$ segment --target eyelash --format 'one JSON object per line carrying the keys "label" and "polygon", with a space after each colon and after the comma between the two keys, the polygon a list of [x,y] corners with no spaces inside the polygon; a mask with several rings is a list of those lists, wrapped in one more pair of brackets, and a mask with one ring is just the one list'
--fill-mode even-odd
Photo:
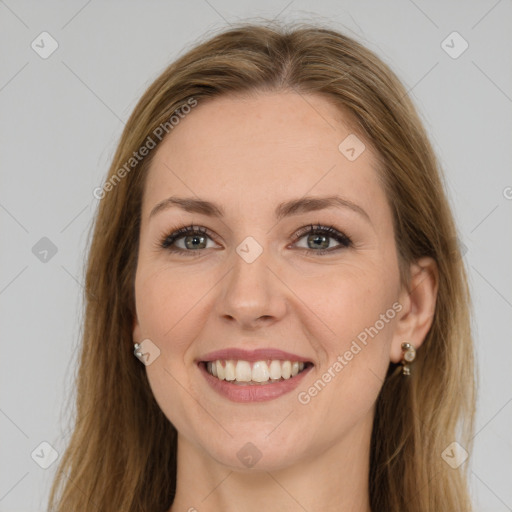
{"label": "eyelash", "polygon": [[[305,235],[310,234],[322,234],[334,239],[340,243],[341,247],[317,250],[307,249],[303,249],[307,254],[322,255],[353,246],[351,239],[344,234],[340,232],[332,226],[326,226],[318,224],[314,225],[312,224],[299,229],[293,236],[293,243],[295,243]],[[201,226],[188,225],[180,228],[163,237],[159,243],[158,248],[162,248],[167,250],[172,253],[177,253],[181,254],[197,252],[189,250],[172,248],[172,244],[176,241],[188,235],[206,235],[211,238],[214,239],[209,230]]]}

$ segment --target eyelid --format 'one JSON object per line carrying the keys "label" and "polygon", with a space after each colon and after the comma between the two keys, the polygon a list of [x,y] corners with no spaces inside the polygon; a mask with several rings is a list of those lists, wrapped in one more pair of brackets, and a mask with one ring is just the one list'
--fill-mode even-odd
{"label": "eyelid", "polygon": [[341,231],[334,226],[330,225],[326,225],[319,223],[314,224],[310,224],[301,228],[294,233],[293,237],[295,241],[301,238],[305,235],[312,232],[320,232],[328,235],[333,238],[341,238],[345,239],[349,242],[351,242],[350,238]]}
{"label": "eyelid", "polygon": [[324,235],[337,241],[339,245],[336,247],[326,249],[314,250],[315,249],[299,248],[306,253],[304,254],[324,255],[331,253],[337,253],[343,249],[349,248],[353,246],[352,240],[342,231],[331,225],[325,225],[318,222],[318,223],[305,226],[296,231],[294,235],[292,244],[294,244],[306,235],[312,233],[319,233]]}
{"label": "eyelid", "polygon": [[[180,239],[190,234],[194,234],[199,233],[204,234],[211,238],[212,240],[216,241],[216,235],[206,227],[191,224],[185,226],[173,228],[169,231],[166,231],[162,238],[160,240],[157,245],[158,248],[170,250],[171,244]],[[192,251],[183,251],[186,252],[194,252]]]}

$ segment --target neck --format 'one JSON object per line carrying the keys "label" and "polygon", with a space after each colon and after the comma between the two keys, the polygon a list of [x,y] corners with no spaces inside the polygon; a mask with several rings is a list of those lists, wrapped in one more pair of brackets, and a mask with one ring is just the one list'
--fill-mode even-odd
{"label": "neck", "polygon": [[249,471],[237,471],[220,464],[180,435],[178,437],[177,484],[175,499],[169,512],[233,512],[242,510],[246,512],[275,511],[284,512],[300,510],[330,512],[370,512],[368,480],[369,472],[369,448],[373,416],[355,425],[353,430],[335,444],[326,447],[324,451],[288,467],[276,470],[254,468]]}

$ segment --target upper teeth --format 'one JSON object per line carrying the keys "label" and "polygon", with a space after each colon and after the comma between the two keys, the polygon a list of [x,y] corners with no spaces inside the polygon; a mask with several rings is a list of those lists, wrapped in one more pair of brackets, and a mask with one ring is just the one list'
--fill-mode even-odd
{"label": "upper teeth", "polygon": [[207,362],[206,367],[207,371],[214,376],[222,380],[242,382],[266,382],[270,379],[272,380],[287,379],[298,374],[305,366],[304,362],[274,360],[251,362],[240,360],[218,360]]}

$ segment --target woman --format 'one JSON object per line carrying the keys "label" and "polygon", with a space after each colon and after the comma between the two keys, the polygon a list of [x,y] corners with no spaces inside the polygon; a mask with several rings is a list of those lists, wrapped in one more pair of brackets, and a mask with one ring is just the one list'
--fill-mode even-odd
{"label": "woman", "polygon": [[350,38],[326,28],[311,26],[282,27],[244,24],[225,31],[196,46],[167,68],[141,98],[126,126],[104,186],[94,192],[100,200],[87,266],[85,327],[77,387],[77,421],[50,496],[50,510],[161,511],[301,510],[402,511],[430,512],[471,510],[466,471],[473,430],[475,382],[467,281],[457,242],[457,233],[434,154],[413,105],[393,72],[375,55]]}

